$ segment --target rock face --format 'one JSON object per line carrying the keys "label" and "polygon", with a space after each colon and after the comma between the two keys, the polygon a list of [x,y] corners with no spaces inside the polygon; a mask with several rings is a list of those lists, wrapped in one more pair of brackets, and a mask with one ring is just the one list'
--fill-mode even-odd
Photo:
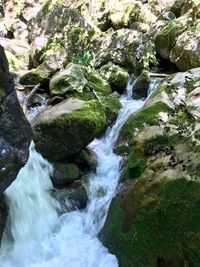
{"label": "rock face", "polygon": [[13,80],[9,72],[8,63],[3,49],[0,45],[0,241],[5,226],[7,215],[6,207],[4,201],[2,194],[5,189],[9,186],[16,177],[20,169],[23,167],[27,160],[28,156],[28,150],[29,146],[32,136],[31,128],[23,113],[17,98],[16,92],[15,92]]}
{"label": "rock face", "polygon": [[[96,68],[100,68],[102,66],[111,62],[125,68],[129,69],[130,72],[136,72],[134,73],[140,72],[143,65],[144,56],[145,52],[145,44],[144,35],[140,32],[136,30],[126,29],[120,29],[115,31],[109,31],[105,34],[99,37],[97,41],[95,55],[92,63]],[[149,44],[148,51],[152,51],[152,45],[150,41]]]}
{"label": "rock face", "polygon": [[0,198],[0,242],[2,239],[2,235],[6,224],[7,216],[7,208],[5,202],[4,197],[1,193]]}
{"label": "rock face", "polygon": [[101,104],[95,100],[88,101],[86,102],[81,100],[75,99],[69,99],[62,102],[52,107],[47,109],[42,112],[34,119],[32,124],[34,136],[34,141],[35,141],[37,150],[45,157],[50,160],[60,160],[75,154],[90,143],[103,129],[106,123],[106,117],[103,109]]}
{"label": "rock face", "polygon": [[200,260],[199,242],[200,228],[199,224],[200,214],[199,206],[200,196],[199,153],[199,134],[200,102],[199,98],[200,86],[200,67],[186,72],[174,74],[165,79],[151,96],[141,111],[130,117],[123,127],[115,150],[124,157],[125,161],[122,176],[123,183],[116,198],[113,202],[106,224],[101,235],[103,241],[110,251],[116,255],[119,261],[119,266],[128,267],[146,266],[150,267],[161,266],[200,266]]}
{"label": "rock face", "polygon": [[182,10],[179,17],[168,22],[167,22],[156,31],[155,42],[156,49],[157,51],[163,59],[168,59],[176,65],[179,70],[184,71],[194,68],[199,67],[200,65],[199,51],[200,47],[200,24],[199,20],[200,16],[200,7],[198,1],[186,1],[185,5],[182,5]]}
{"label": "rock face", "polygon": [[23,113],[17,98],[12,77],[10,76],[8,68],[8,64],[2,47],[0,47],[0,59],[1,57],[0,66],[0,149],[1,153],[0,158],[0,192],[1,194],[17,176],[18,172],[21,168],[25,164],[28,157],[28,150],[30,142],[32,137],[31,128]]}

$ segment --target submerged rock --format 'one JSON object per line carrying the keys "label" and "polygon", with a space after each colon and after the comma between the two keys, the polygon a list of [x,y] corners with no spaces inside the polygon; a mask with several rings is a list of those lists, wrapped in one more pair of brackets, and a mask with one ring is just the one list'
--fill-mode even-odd
{"label": "submerged rock", "polygon": [[52,196],[59,202],[61,210],[59,211],[62,213],[70,212],[71,211],[83,209],[86,207],[88,199],[86,190],[85,189],[82,185],[79,185],[78,187],[72,188],[54,189],[52,192]]}
{"label": "submerged rock", "polygon": [[36,146],[37,150],[45,157],[50,160],[59,160],[75,154],[90,143],[97,135],[101,133],[106,123],[106,117],[103,108],[101,104],[95,100],[88,101],[86,102],[81,100],[75,99],[69,99],[62,102],[41,112],[33,121],[32,124],[34,135],[34,139]]}
{"label": "submerged rock", "polygon": [[55,186],[64,186],[72,184],[72,183],[80,178],[80,171],[77,165],[73,163],[54,163],[54,170],[53,174],[51,178]]}
{"label": "submerged rock", "polygon": [[84,149],[79,152],[81,153],[79,153],[75,156],[74,161],[80,168],[83,172],[94,171],[96,170],[97,164],[97,158],[95,153],[87,148]]}

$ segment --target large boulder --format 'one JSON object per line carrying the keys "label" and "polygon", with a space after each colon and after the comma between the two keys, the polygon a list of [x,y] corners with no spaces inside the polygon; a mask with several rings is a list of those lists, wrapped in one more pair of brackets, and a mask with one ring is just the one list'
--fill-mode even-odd
{"label": "large boulder", "polygon": [[155,39],[155,43],[157,52],[159,53],[161,57],[165,59],[169,59],[170,53],[170,52],[174,46],[178,37],[189,27],[189,23],[190,23],[189,19],[187,15],[186,15],[171,21],[165,26],[161,28],[161,30],[157,32]]}
{"label": "large boulder", "polygon": [[197,31],[197,27],[199,24],[199,28],[200,27],[200,23],[196,26],[196,31],[192,32],[191,30],[186,31],[178,37],[178,38],[175,45],[171,51],[170,55],[170,59],[181,71],[185,71],[200,66],[200,28],[199,31]]}
{"label": "large boulder", "polygon": [[141,110],[129,118],[123,127],[115,150],[124,157],[124,162],[121,180],[123,181],[118,194],[113,202],[104,228],[101,234],[102,241],[108,248],[110,252],[116,255],[119,261],[119,266],[128,267],[146,266],[150,267],[161,266],[171,266],[176,267],[185,266],[200,266],[200,243],[199,239],[200,233],[199,221],[200,217],[199,205],[200,201],[199,143],[199,133],[200,103],[199,99],[200,67],[186,72],[174,74],[166,78],[155,91]]}
{"label": "large boulder", "polygon": [[32,137],[31,128],[23,113],[18,100],[14,87],[14,83],[8,69],[8,64],[2,47],[0,45],[0,111],[0,152],[1,150],[0,159],[0,194],[4,191],[16,177],[18,173],[21,168],[26,163],[28,156],[28,150],[30,142]]}
{"label": "large boulder", "polygon": [[152,23],[155,19],[155,15],[152,14],[148,5],[141,2],[143,1],[117,0],[115,1],[111,0],[105,1],[94,1],[91,6],[90,14],[94,23],[103,31],[105,31],[112,27],[116,29],[123,28],[132,28],[135,21],[136,22],[141,22],[147,24]]}
{"label": "large boulder", "polygon": [[[79,64],[70,63],[65,69],[57,73],[51,78],[50,83],[50,92],[52,97],[55,98],[55,96],[60,96],[63,98],[67,98],[74,97],[85,101],[94,99],[100,102],[106,114],[107,119],[110,123],[116,118],[119,110],[121,106],[118,97],[112,94],[112,90],[110,85],[111,79],[106,79],[105,75],[99,75],[103,73]],[[124,70],[117,66],[116,77],[114,72],[112,76],[112,80],[115,84],[120,77],[122,77],[125,79],[119,83],[118,84],[118,88],[122,86],[122,82],[125,89],[125,84],[124,80],[128,78],[128,74]]]}
{"label": "large boulder", "polygon": [[10,185],[15,178],[16,178],[19,171],[25,164],[28,158],[28,150],[30,142],[32,137],[31,128],[23,113],[18,100],[14,87],[14,83],[12,78],[9,72],[8,63],[3,49],[0,45],[0,219],[0,241],[5,225],[6,221],[7,213],[2,194],[6,188]]}
{"label": "large boulder", "polygon": [[90,71],[87,67],[77,64],[71,63],[63,70],[55,74],[52,78],[50,82],[50,89],[51,95],[64,95],[67,97],[74,96],[83,99],[90,99],[94,98],[94,94],[93,89],[97,95],[107,95],[112,92],[111,88],[108,82],[101,77],[96,71],[92,70]]}
{"label": "large boulder", "polygon": [[146,59],[146,54],[149,53],[149,54],[153,53],[153,43],[149,40],[148,44],[146,43],[145,36],[140,32],[136,30],[126,29],[118,29],[120,30],[113,31],[111,30],[99,36],[94,45],[95,53],[93,60],[92,59],[91,64],[97,68],[99,68],[111,62],[122,67],[124,67],[130,71],[128,72],[140,72],[144,66],[144,62]]}
{"label": "large boulder", "polygon": [[94,100],[88,101],[86,102],[81,100],[75,99],[69,99],[62,102],[41,112],[33,121],[32,124],[34,135],[34,139],[36,146],[37,150],[45,157],[50,160],[59,160],[75,154],[90,143],[103,129],[106,123],[106,118],[104,110],[102,106],[98,101]]}

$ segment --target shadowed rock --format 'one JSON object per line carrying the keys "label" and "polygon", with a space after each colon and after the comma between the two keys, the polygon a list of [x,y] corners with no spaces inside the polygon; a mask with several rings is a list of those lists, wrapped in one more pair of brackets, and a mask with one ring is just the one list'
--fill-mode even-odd
{"label": "shadowed rock", "polygon": [[4,53],[4,49],[0,45],[0,194],[7,188],[16,177],[20,169],[23,167],[27,160],[28,156],[28,150],[31,138],[32,138],[31,128],[23,113],[18,100],[14,87],[14,83],[12,77],[9,72],[8,62]]}

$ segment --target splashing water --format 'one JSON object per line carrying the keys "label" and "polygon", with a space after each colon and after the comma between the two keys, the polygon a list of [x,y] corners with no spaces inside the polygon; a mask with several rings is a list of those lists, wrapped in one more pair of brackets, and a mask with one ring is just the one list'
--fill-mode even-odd
{"label": "splashing water", "polygon": [[145,101],[132,99],[132,86],[130,81],[127,86],[127,96],[122,96],[120,99],[122,106],[117,121],[110,130],[109,128],[103,138],[94,140],[88,147],[97,154],[98,166],[95,174],[92,174],[89,180],[89,203],[84,211],[75,211],[66,213],[59,217],[56,213],[60,206],[55,200],[51,198],[49,192],[52,188],[50,177],[52,170],[51,166],[40,154],[35,151],[33,143],[31,146],[29,159],[25,167],[21,169],[16,180],[12,184],[6,191],[6,195],[9,207],[9,216],[5,232],[3,237],[0,256],[0,266],[7,267],[118,267],[118,262],[115,256],[110,254],[97,238],[98,233],[103,227],[111,201],[116,192],[118,181],[120,174],[120,167],[121,157],[113,153],[113,148],[118,138],[120,130],[124,123],[130,115],[141,108]]}

